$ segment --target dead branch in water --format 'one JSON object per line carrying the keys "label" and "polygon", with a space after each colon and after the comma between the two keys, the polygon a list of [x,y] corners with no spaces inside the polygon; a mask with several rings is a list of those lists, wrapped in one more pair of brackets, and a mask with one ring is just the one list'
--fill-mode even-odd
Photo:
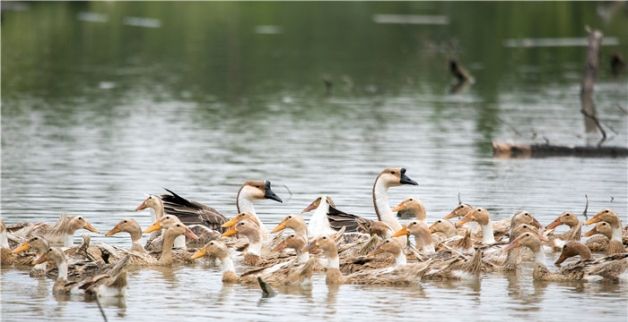
{"label": "dead branch in water", "polygon": [[585,203],[585,208],[583,212],[583,216],[585,217],[585,220],[588,220],[588,211],[589,201],[588,196],[589,195],[585,194],[586,204]]}
{"label": "dead branch in water", "polygon": [[577,146],[573,147],[545,144],[513,144],[494,141],[492,143],[493,153],[495,157],[508,158],[544,157],[566,156],[589,157],[628,157],[628,148],[612,146]]}
{"label": "dead branch in water", "polygon": [[588,44],[587,55],[581,87],[580,97],[581,105],[581,111],[585,118],[585,129],[587,133],[595,132],[596,129],[601,129],[601,127],[597,121],[596,109],[593,99],[595,80],[596,80],[599,63],[599,50],[603,36],[602,32],[598,30],[593,30],[587,26],[585,28],[588,34]]}

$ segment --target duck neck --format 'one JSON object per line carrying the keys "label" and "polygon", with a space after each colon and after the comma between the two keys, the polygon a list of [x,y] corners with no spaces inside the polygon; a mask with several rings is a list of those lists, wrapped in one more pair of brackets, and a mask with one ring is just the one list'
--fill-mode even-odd
{"label": "duck neck", "polygon": [[406,265],[407,263],[407,259],[403,251],[400,251],[398,255],[396,255],[395,260],[395,266],[399,266]]}
{"label": "duck neck", "polygon": [[612,233],[611,240],[622,242],[623,237],[622,235],[622,231],[621,224],[619,224],[615,226],[612,226]]}
{"label": "duck neck", "polygon": [[63,246],[65,247],[69,247],[73,246],[73,234],[67,234],[67,233],[63,235]]}
{"label": "duck neck", "polygon": [[322,200],[320,204],[315,210],[311,218],[308,225],[308,230],[312,237],[317,237],[331,231],[332,230],[327,215],[329,212],[329,205],[326,201]]}
{"label": "duck neck", "polygon": [[262,237],[255,233],[253,234],[247,236],[247,237],[249,241],[249,245],[247,251],[248,254],[254,255],[261,256],[262,246]]}
{"label": "duck neck", "polygon": [[2,230],[4,231],[0,232],[0,248],[10,248],[8,241],[8,235],[6,230]]}
{"label": "duck neck", "polygon": [[62,259],[56,263],[58,268],[58,275],[57,280],[67,281],[68,269],[68,264],[66,260],[64,259]]}
{"label": "duck neck", "polygon": [[495,242],[493,228],[491,220],[488,220],[488,223],[485,225],[481,225],[482,233],[483,234],[483,238],[482,242],[485,244],[494,244]]}
{"label": "duck neck", "polygon": [[162,251],[160,261],[161,264],[168,264],[172,263],[172,250],[174,243],[175,236],[167,231],[166,232],[163,240]]}
{"label": "duck neck", "polygon": [[379,175],[374,184],[372,194],[374,205],[375,211],[379,220],[387,224],[395,231],[401,229],[401,226],[398,221],[389,205],[388,190],[388,186],[381,180]]}
{"label": "duck neck", "polygon": [[177,236],[174,240],[173,246],[174,248],[186,250],[187,249],[186,242],[186,237],[183,235],[179,235],[181,236]]}
{"label": "duck neck", "polygon": [[222,258],[221,257],[222,265],[222,269],[223,273],[231,272],[235,273],[235,269],[233,261],[229,255],[226,256]]}
{"label": "duck neck", "polygon": [[570,225],[570,230],[568,234],[569,238],[569,240],[580,240],[581,238],[581,230],[582,224],[579,220],[577,223]]}
{"label": "duck neck", "polygon": [[336,256],[328,257],[327,256],[327,260],[325,264],[325,268],[328,269],[339,269],[339,259],[338,255],[334,255]]}
{"label": "duck neck", "polygon": [[134,240],[132,241],[131,250],[133,252],[144,253],[145,251],[144,247],[142,245],[139,240]]}
{"label": "duck neck", "polygon": [[157,205],[154,206],[149,208],[151,211],[153,215],[153,220],[156,221],[162,218],[165,214],[165,212],[163,202],[160,202],[162,201],[158,199]]}
{"label": "duck neck", "polygon": [[535,256],[535,262],[542,265],[545,265],[546,259],[545,255],[542,249],[542,247],[538,247],[534,252]]}
{"label": "duck neck", "polygon": [[253,199],[241,189],[237,195],[236,204],[238,213],[247,212],[254,216],[260,228],[264,234],[267,234],[267,230],[264,224],[259,218],[256,213],[254,206]]}

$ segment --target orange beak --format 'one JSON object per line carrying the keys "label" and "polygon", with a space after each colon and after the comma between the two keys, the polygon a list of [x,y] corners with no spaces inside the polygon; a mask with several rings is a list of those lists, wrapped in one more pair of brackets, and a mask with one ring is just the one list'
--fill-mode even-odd
{"label": "orange beak", "polygon": [[585,224],[588,225],[594,224],[599,222],[602,221],[601,216],[595,215],[595,216],[586,221]]}
{"label": "orange beak", "polygon": [[285,220],[278,224],[272,231],[272,233],[276,233],[282,231],[286,228],[286,222]]}
{"label": "orange beak", "polygon": [[192,260],[197,259],[206,255],[207,253],[207,252],[204,246],[203,248],[198,249],[191,257]]}
{"label": "orange beak", "polygon": [[466,215],[455,224],[455,227],[458,228],[467,223],[471,221],[472,219],[472,218],[469,214],[467,215]]}
{"label": "orange beak", "polygon": [[393,237],[397,237],[406,236],[410,233],[409,232],[406,225],[403,225],[401,229],[395,232],[392,236]]}
{"label": "orange beak", "polygon": [[221,225],[221,227],[226,228],[228,228],[236,225],[239,221],[238,216],[236,215],[228,221]]}
{"label": "orange beak", "polygon": [[598,233],[597,227],[594,227],[583,235],[586,237],[590,237]]}
{"label": "orange beak", "polygon": [[34,259],[33,258],[32,264],[35,265],[43,263],[47,261],[47,257],[45,253],[39,256]]}
{"label": "orange beak", "polygon": [[311,211],[315,209],[319,206],[321,201],[320,198],[318,198],[309,205],[305,208],[303,209],[302,213],[305,213]]}
{"label": "orange beak", "polygon": [[561,225],[561,223],[560,218],[556,218],[555,220],[548,225],[547,225],[545,229],[547,230],[549,229],[553,229],[560,225]]}
{"label": "orange beak", "polygon": [[120,224],[118,224],[115,226],[105,234],[106,237],[110,237],[115,235],[116,234],[121,232]]}
{"label": "orange beak", "polygon": [[398,212],[405,209],[404,204],[406,203],[402,202],[400,203],[394,207],[392,209],[393,212]]}
{"label": "orange beak", "polygon": [[150,226],[144,230],[144,233],[152,233],[152,232],[160,230],[162,227],[160,221],[156,221]]}
{"label": "orange beak", "polygon": [[504,248],[505,251],[508,251],[512,249],[520,247],[520,241],[519,239],[515,239]]}
{"label": "orange beak", "polygon": [[85,229],[89,231],[94,233],[98,233],[98,230],[90,223],[86,221],[84,226],[82,227]]}
{"label": "orange beak", "polygon": [[274,247],[272,251],[275,252],[280,252],[286,248],[287,247],[287,243],[286,240],[281,241],[278,245]]}
{"label": "orange beak", "polygon": [[222,234],[223,237],[229,237],[233,236],[237,234],[237,229],[236,231],[235,226],[230,226],[229,229]]}
{"label": "orange beak", "polygon": [[31,247],[31,245],[27,242],[25,242],[21,244],[13,250],[12,251],[13,254],[18,254],[25,251],[29,250]]}

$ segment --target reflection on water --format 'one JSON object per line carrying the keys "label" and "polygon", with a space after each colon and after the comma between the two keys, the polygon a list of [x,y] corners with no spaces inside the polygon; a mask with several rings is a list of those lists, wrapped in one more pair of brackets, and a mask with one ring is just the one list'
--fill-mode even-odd
{"label": "reflection on water", "polygon": [[[269,178],[285,203],[263,202],[256,206],[262,220],[273,225],[284,215],[297,212],[322,193],[331,194],[339,208],[374,219],[370,188],[377,173],[386,166],[404,166],[420,186],[391,190],[391,203],[412,195],[425,202],[430,222],[455,206],[459,192],[464,202],[487,207],[496,220],[526,208],[546,225],[564,210],[580,212],[588,194],[592,211],[611,206],[627,221],[628,171],[625,159],[554,158],[522,160],[501,160],[490,157],[491,139],[576,145],[584,143],[582,117],[577,111],[583,47],[511,48],[502,46],[507,39],[582,38],[584,24],[602,25],[606,35],[619,38],[619,45],[602,47],[602,67],[613,51],[627,52],[628,22],[620,11],[606,12],[602,24],[595,3],[336,3],[332,4],[132,3],[30,3],[19,10],[2,12],[2,217],[8,224],[32,219],[53,222],[62,211],[84,215],[103,232],[125,217],[135,218],[143,228],[151,223],[149,212],[132,212],[146,193],[160,193],[163,186],[210,205],[229,216],[235,213],[234,199],[240,184],[247,179]],[[171,268],[134,269],[129,275],[128,297],[120,302],[102,304],[109,319],[134,321],[192,319],[294,320],[295,315],[314,320],[379,319],[416,320],[417,311],[425,319],[459,320],[459,313],[477,320],[530,319],[534,320],[579,319],[585,316],[607,321],[626,320],[627,286],[598,283],[536,283],[531,280],[532,268],[524,264],[518,274],[490,274],[471,282],[426,282],[412,288],[354,286],[326,287],[323,276],[316,276],[310,288],[278,288],[279,295],[263,300],[257,286],[222,286],[218,267],[198,264]],[[77,294],[64,299],[51,296],[52,280],[28,277],[28,271],[2,268],[1,319],[76,321],[100,319],[97,303]],[[616,78],[603,66],[596,89],[596,103],[604,122],[616,132],[607,144],[627,145],[628,118],[621,108],[628,99],[625,76]],[[445,16],[449,24],[434,25],[374,23],[377,15]],[[475,84],[456,88],[447,68],[448,55],[457,54],[477,80]],[[129,237],[94,235],[92,240],[127,247]]]}

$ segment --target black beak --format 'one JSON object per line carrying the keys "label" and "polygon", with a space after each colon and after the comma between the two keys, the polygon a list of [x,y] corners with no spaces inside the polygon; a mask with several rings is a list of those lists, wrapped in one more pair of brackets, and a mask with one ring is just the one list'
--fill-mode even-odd
{"label": "black beak", "polygon": [[281,203],[283,202],[281,198],[274,193],[271,189],[271,185],[270,181],[266,181],[265,184],[265,193],[264,197],[265,199],[269,199],[277,201]]}
{"label": "black beak", "polygon": [[418,185],[418,183],[411,179],[407,176],[405,174],[406,170],[407,169],[403,168],[401,170],[400,184]]}

